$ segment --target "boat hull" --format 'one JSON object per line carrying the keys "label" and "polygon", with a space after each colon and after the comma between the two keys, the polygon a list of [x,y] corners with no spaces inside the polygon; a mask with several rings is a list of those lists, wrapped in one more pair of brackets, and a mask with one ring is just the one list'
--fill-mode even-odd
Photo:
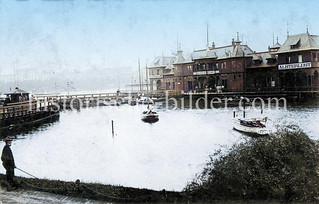
{"label": "boat hull", "polygon": [[238,131],[243,132],[248,134],[253,135],[265,136],[270,134],[270,131],[265,127],[251,127],[245,126],[240,124],[240,120],[238,119],[239,120],[234,120],[233,130],[234,129]]}
{"label": "boat hull", "polygon": [[142,117],[142,121],[146,122],[151,123],[157,122],[159,119],[158,115],[143,115]]}

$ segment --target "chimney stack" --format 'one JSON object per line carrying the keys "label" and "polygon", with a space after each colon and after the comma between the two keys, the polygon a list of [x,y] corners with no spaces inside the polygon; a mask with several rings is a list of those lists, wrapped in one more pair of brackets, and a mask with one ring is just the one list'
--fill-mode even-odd
{"label": "chimney stack", "polygon": [[215,49],[215,45],[213,41],[212,44],[212,49]]}

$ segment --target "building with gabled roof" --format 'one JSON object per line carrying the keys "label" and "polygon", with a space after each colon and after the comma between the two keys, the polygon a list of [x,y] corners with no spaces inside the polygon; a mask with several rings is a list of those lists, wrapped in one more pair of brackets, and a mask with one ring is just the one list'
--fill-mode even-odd
{"label": "building with gabled roof", "polygon": [[239,39],[238,32],[237,35],[237,40],[232,39],[232,44],[227,46],[220,47],[216,47],[213,42],[212,47],[208,47],[203,50],[197,50],[192,53],[192,58],[194,62],[193,74],[194,86],[195,91],[211,90],[215,90],[218,86],[222,88],[227,91],[242,91],[244,86],[244,79],[243,74],[245,70],[246,65],[252,57],[250,54],[254,52],[246,45],[243,45]]}
{"label": "building with gabled roof", "polygon": [[288,35],[285,42],[276,53],[278,56],[278,66],[280,81],[281,88],[286,91],[291,90],[293,91],[298,90],[308,90],[317,88],[319,84],[318,76],[319,68],[319,35],[310,35],[308,31],[305,33],[294,35]]}
{"label": "building with gabled roof", "polygon": [[[245,70],[246,75],[245,92],[267,91],[276,90],[279,83],[279,79],[277,65],[278,67],[278,61],[276,51],[278,49],[273,46],[268,48],[268,51],[262,52],[255,52],[252,54],[252,60],[250,64],[248,64]],[[278,47],[279,43],[275,45]]]}
{"label": "building with gabled roof", "polygon": [[231,45],[219,47],[216,47],[213,42],[210,48],[207,43],[206,49],[194,50],[189,57],[185,58],[179,48],[175,57],[156,57],[148,68],[151,82],[154,86],[154,90],[168,90],[173,92],[190,91],[199,92],[208,91],[215,92],[219,90],[231,92],[258,92],[277,93],[305,91],[315,92],[319,90],[319,81],[318,77],[319,67],[319,36],[315,35],[311,35],[307,32],[302,34],[292,35],[288,35],[286,41],[281,45],[278,41],[278,36],[276,43],[268,47],[268,51],[260,52],[255,52],[247,45],[243,45],[239,39],[238,32],[236,42],[233,38]]}
{"label": "building with gabled roof", "polygon": [[174,78],[172,82],[173,86],[171,90],[177,92],[185,91],[189,91],[193,90],[193,77],[192,79],[193,73],[193,63],[192,56],[190,55],[185,59],[183,55],[183,52],[179,49],[177,53],[176,61],[173,63],[174,69]]}
{"label": "building with gabled roof", "polygon": [[304,33],[295,35],[291,35],[287,36],[287,38],[285,42],[280,48],[277,53],[289,53],[299,51],[319,50],[319,36],[317,35],[311,35],[307,32],[308,33]]}
{"label": "building with gabled roof", "polygon": [[154,58],[154,59],[149,65],[147,68],[148,69],[150,84],[151,84],[150,89],[152,91],[165,89],[162,87],[163,81],[163,75],[167,66],[172,64],[176,61],[176,57],[168,56],[170,57],[165,57],[162,55],[163,56],[158,56]]}

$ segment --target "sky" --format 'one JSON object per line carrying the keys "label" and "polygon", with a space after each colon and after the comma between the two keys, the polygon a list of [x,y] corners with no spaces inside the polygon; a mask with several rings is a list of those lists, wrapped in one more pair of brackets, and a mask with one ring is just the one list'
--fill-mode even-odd
{"label": "sky", "polygon": [[266,51],[269,45],[273,45],[273,39],[278,36],[279,43],[283,44],[286,38],[288,29],[290,35],[304,33],[308,25],[310,34],[319,34],[319,1],[315,0],[302,1],[298,0],[268,0],[264,1],[258,0],[199,0],[195,1],[187,0],[147,0],[143,1],[135,0],[130,1],[108,0],[28,0],[0,0],[0,75],[12,74],[14,69],[26,69],[83,70],[95,68],[112,68],[131,67],[133,71],[138,69],[138,57],[142,67],[153,60],[154,56],[162,55],[169,56],[177,50],[177,39],[184,53],[190,53],[195,49],[204,49],[206,45],[207,26],[210,46],[214,42],[217,47],[231,44],[231,39],[236,37],[238,32],[241,40],[255,51]]}

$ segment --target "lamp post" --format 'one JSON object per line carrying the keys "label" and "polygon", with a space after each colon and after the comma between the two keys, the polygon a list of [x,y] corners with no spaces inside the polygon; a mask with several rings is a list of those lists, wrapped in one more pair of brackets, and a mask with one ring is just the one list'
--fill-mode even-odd
{"label": "lamp post", "polygon": [[69,82],[67,82],[67,90],[69,96]]}

